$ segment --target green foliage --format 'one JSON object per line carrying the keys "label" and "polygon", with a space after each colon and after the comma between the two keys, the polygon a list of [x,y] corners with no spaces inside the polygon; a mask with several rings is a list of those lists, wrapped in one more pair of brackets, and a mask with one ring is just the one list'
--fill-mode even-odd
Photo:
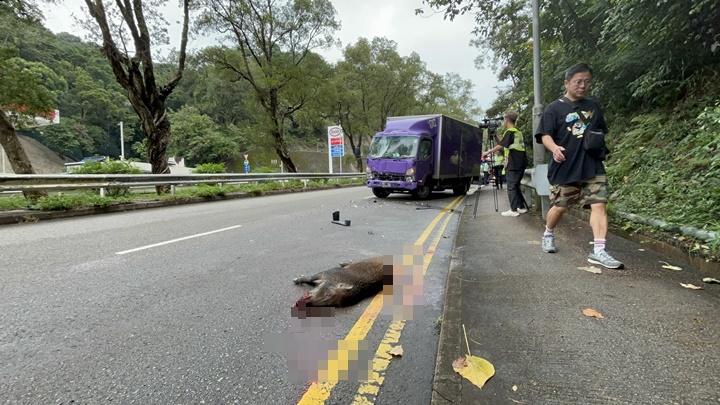
{"label": "green foliage", "polygon": [[172,155],[184,157],[188,165],[193,166],[204,163],[216,163],[231,158],[239,153],[239,144],[241,140],[238,131],[228,131],[228,127],[222,128],[212,120],[210,116],[202,114],[196,107],[184,106],[176,113],[169,114],[172,126],[172,136],[168,150]]}
{"label": "green foliage", "polygon": [[101,162],[86,162],[82,165],[75,168],[72,173],[77,174],[141,174],[144,172],[139,168],[134,166],[128,161],[110,160],[106,160]]}
{"label": "green foliage", "polygon": [[194,191],[193,195],[200,197],[210,198],[218,196],[225,196],[228,192],[227,188],[216,185],[204,184],[200,184]]}
{"label": "green foliage", "polygon": [[225,165],[222,163],[207,163],[205,164],[197,165],[192,171],[192,173],[201,174],[207,174],[226,173]]}
{"label": "green foliage", "polygon": [[114,201],[114,199],[109,197],[104,197],[94,194],[59,194],[41,198],[35,203],[43,210],[49,211],[58,210],[64,210],[88,208],[96,207],[100,208],[104,208]]}
{"label": "green foliage", "polygon": [[720,232],[720,203],[720,122],[720,106],[717,102],[714,106],[702,109],[676,110],[640,115],[633,119],[622,136],[616,137],[608,170],[609,180],[613,191],[612,210],[634,213],[649,218],[662,219],[672,224],[685,225]]}
{"label": "green foliage", "polygon": [[16,194],[18,195],[4,196],[0,197],[0,210],[9,210],[22,209],[27,208],[28,202],[22,194]]}

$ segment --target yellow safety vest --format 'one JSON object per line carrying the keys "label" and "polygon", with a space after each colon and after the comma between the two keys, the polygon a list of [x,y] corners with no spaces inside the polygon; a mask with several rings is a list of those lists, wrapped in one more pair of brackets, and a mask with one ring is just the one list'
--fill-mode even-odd
{"label": "yellow safety vest", "polygon": [[[508,128],[507,131],[512,131],[515,133],[514,136],[514,140],[512,144],[507,148],[505,149],[512,149],[517,150],[523,152],[525,151],[523,136],[521,132],[516,128]],[[507,154],[510,151],[506,151]]]}

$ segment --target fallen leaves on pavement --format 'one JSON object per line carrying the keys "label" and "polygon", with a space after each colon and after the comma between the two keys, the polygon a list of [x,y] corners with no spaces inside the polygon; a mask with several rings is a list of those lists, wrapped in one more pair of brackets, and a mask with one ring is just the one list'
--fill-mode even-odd
{"label": "fallen leaves on pavement", "polygon": [[582,314],[588,317],[594,317],[600,319],[604,319],[604,317],[597,311],[593,309],[589,308],[582,310]]}
{"label": "fallen leaves on pavement", "polygon": [[388,352],[393,356],[403,357],[403,349],[401,345],[397,345]]}
{"label": "fallen leaves on pavement", "polygon": [[585,267],[578,267],[578,269],[596,274],[602,274],[602,272],[600,268],[593,266],[589,266]]}
{"label": "fallen leaves on pavement", "polygon": [[714,278],[706,277],[708,278],[703,278],[703,280],[702,281],[706,283],[711,283],[720,284],[720,280]]}
{"label": "fallen leaves on pavement", "polygon": [[452,364],[454,370],[479,388],[482,388],[487,380],[491,378],[495,373],[494,366],[488,361],[479,357],[471,355],[464,323],[463,328],[468,352],[467,356],[456,359]]}
{"label": "fallen leaves on pavement", "polygon": [[662,261],[659,262],[661,263],[665,263],[665,265],[660,267],[667,269],[678,271],[682,270],[682,268],[677,266],[670,265],[669,263]]}
{"label": "fallen leaves on pavement", "polygon": [[703,287],[701,286],[696,286],[692,284],[678,283],[685,288],[689,289],[698,290],[703,290]]}

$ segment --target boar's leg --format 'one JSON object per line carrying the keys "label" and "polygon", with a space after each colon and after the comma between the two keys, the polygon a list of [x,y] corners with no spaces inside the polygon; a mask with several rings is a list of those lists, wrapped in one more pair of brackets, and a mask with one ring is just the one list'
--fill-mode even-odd
{"label": "boar's leg", "polygon": [[301,276],[292,280],[296,284],[309,284],[313,286],[316,286],[320,278],[317,274],[313,276]]}

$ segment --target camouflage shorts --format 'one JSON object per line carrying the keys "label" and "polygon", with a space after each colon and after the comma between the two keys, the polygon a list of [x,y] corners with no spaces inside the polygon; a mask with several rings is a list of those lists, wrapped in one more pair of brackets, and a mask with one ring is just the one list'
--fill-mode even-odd
{"label": "camouflage shorts", "polygon": [[550,199],[553,206],[566,207],[572,205],[579,204],[587,208],[590,204],[597,203],[607,203],[608,190],[607,187],[607,179],[605,175],[598,175],[594,178],[590,179],[563,185],[551,185],[550,190]]}

